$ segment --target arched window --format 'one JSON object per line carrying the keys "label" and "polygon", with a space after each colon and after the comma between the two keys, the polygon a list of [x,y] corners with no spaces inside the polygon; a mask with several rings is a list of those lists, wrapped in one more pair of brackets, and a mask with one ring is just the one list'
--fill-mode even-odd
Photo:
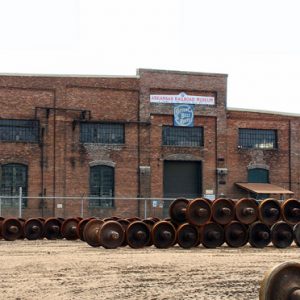
{"label": "arched window", "polygon": [[[28,168],[26,165],[14,163],[9,163],[11,164],[6,164],[1,166],[0,171],[0,196],[15,196],[19,195],[19,190],[22,186],[22,195],[27,197],[28,185]],[[19,201],[12,201],[11,199],[7,198],[3,204],[9,206],[15,206],[13,205]],[[23,206],[27,206],[27,200],[23,198]]]}
{"label": "arched window", "polygon": [[105,197],[114,197],[114,168],[109,166],[103,165],[98,165],[90,168],[90,196],[95,197],[104,198],[102,199],[90,199],[89,203],[90,207],[113,207],[114,203],[113,199],[105,199]]}

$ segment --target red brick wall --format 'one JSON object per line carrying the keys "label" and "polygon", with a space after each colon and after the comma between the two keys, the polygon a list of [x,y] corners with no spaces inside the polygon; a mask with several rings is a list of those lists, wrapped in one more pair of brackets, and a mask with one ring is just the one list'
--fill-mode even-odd
{"label": "red brick wall", "polygon": [[[14,162],[27,164],[29,173],[29,196],[39,196],[45,191],[47,196],[89,196],[89,166],[102,162],[115,164],[115,197],[163,197],[163,160],[185,158],[203,161],[203,193],[207,190],[212,190],[218,195],[223,194],[235,198],[245,196],[244,192],[235,186],[235,182],[247,181],[247,166],[255,161],[263,163],[270,168],[270,182],[292,190],[299,196],[300,144],[298,136],[300,128],[300,118],[272,114],[226,110],[227,76],[220,74],[210,74],[149,70],[138,71],[138,77],[58,77],[32,76],[0,76],[0,118],[32,119],[36,116],[44,130],[43,148],[38,144],[0,142],[0,164]],[[198,148],[162,146],[162,125],[173,125],[173,106],[168,104],[150,104],[150,94],[179,94],[181,91],[191,95],[215,96],[216,106],[195,106],[195,126],[204,126],[204,147]],[[79,126],[80,110],[90,111],[91,121],[112,121],[125,123],[125,145],[82,145],[79,140]],[[278,133],[278,150],[243,150],[237,148],[238,136],[238,128],[276,129]],[[96,215],[105,216],[109,214],[128,216],[143,214],[143,203],[138,204],[136,200],[124,201],[116,199],[116,207],[112,209],[89,209],[85,201],[84,206],[84,215]],[[82,202],[73,200],[45,200],[43,211],[44,216],[56,215],[66,217],[79,214]],[[24,210],[24,216],[39,216],[42,212],[40,200],[29,199],[28,208]],[[228,168],[228,175],[222,178],[216,175],[216,167]],[[36,107],[56,108],[56,110],[36,109]],[[63,209],[57,208],[57,204],[63,204]],[[42,149],[44,158],[42,162]]]}

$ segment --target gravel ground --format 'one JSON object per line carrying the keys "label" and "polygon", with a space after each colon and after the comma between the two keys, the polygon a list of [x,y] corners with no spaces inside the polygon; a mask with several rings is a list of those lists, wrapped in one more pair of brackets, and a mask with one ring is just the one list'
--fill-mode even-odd
{"label": "gravel ground", "polygon": [[185,250],[176,246],[170,249],[159,250],[153,247],[136,250],[126,247],[113,250],[106,250],[102,248],[93,248],[80,241],[44,241],[18,241],[12,242],[0,241],[0,299],[137,299],[201,299],[205,300],[230,299],[249,300],[258,298],[259,285],[265,271],[278,263],[291,260],[299,261],[299,249],[295,246],[282,250],[270,247],[263,249],[255,249],[248,246],[237,249],[232,249],[225,246],[218,249],[207,249],[200,247],[189,250]]}

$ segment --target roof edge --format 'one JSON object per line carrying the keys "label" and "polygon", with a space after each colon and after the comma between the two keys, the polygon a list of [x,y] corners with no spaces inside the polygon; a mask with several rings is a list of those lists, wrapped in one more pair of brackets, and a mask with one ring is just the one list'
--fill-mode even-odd
{"label": "roof edge", "polygon": [[278,115],[287,116],[296,117],[300,117],[300,114],[291,113],[285,112],[276,111],[260,110],[253,109],[239,108],[228,107],[227,110],[228,111],[244,112],[257,113],[267,114]]}
{"label": "roof edge", "polygon": [[126,78],[124,79],[128,78],[137,79],[140,77],[137,75],[94,75],[74,74],[49,74],[29,73],[0,73],[0,77],[4,76],[7,77],[44,77],[69,78]]}
{"label": "roof edge", "polygon": [[213,73],[203,72],[185,71],[172,70],[156,69],[138,68],[137,71],[137,75],[140,75],[141,72],[154,73],[164,73],[168,74],[169,73],[183,75],[187,75],[202,76],[221,77],[228,77],[228,74],[222,73]]}

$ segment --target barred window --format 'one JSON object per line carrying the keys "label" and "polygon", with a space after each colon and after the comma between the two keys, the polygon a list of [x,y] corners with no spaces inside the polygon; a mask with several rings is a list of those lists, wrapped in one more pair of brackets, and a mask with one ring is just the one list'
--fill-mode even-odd
{"label": "barred window", "polygon": [[38,142],[39,140],[39,122],[36,120],[26,120],[6,119],[0,119],[0,139],[1,141],[5,141],[18,142],[18,141],[25,142]]}
{"label": "barred window", "polygon": [[125,137],[124,128],[124,124],[116,123],[80,123],[80,141],[83,143],[90,143],[111,144],[124,144]]}
{"label": "barred window", "polygon": [[[28,166],[21,164],[16,164],[12,163],[10,164],[6,164],[1,166],[0,171],[0,190],[1,202],[2,206],[11,207],[17,207],[19,204],[19,200],[18,198],[20,186],[22,189],[22,195],[27,197],[28,183]],[[23,199],[22,203],[23,207],[27,207],[27,199]],[[5,198],[5,196],[10,196],[10,197],[14,196],[17,198]]]}
{"label": "barred window", "polygon": [[167,126],[163,126],[163,145],[177,146],[194,147],[199,147],[204,145],[203,132],[203,127],[179,127]]}
{"label": "barred window", "polygon": [[239,145],[238,143],[239,148],[256,149],[277,149],[277,130],[254,129],[239,129]]}
{"label": "barred window", "polygon": [[[107,208],[114,207],[114,201],[111,199],[105,199],[105,197],[110,197],[108,198],[114,197],[114,168],[109,166],[97,165],[99,166],[94,166],[90,168],[90,195],[91,197],[89,201],[89,207],[102,207]],[[92,199],[94,197],[97,199]]]}

